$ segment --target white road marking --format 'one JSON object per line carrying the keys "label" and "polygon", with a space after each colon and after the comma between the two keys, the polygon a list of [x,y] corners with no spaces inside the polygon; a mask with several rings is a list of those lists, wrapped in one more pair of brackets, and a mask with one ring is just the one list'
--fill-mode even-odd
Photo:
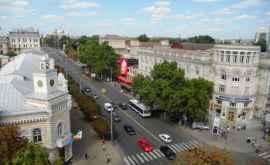
{"label": "white road marking", "polygon": [[267,155],[262,157],[265,159],[270,157],[270,155]]}
{"label": "white road marking", "polygon": [[144,159],[138,154],[136,154],[137,158],[142,162],[140,163],[144,163]]}
{"label": "white road marking", "polygon": [[188,142],[194,145],[192,146],[195,146],[197,148],[200,146],[197,144],[192,140]]}
{"label": "white road marking", "polygon": [[160,158],[163,156],[156,150],[152,151]]}
{"label": "white road marking", "polygon": [[179,151],[179,150],[174,143],[173,145],[170,146],[173,147],[178,153]]}
{"label": "white road marking", "polygon": [[155,158],[153,159],[157,159],[157,156],[152,152],[149,153]]}
{"label": "white road marking", "polygon": [[186,143],[184,143],[182,144],[187,148],[188,151],[190,148]]}
{"label": "white road marking", "polygon": [[139,164],[139,162],[137,158],[133,155],[131,156],[136,163],[137,164]]}
{"label": "white road marking", "polygon": [[143,154],[145,153],[141,153],[142,157],[148,162],[149,161],[148,158]]}
{"label": "white road marking", "polygon": [[172,147],[172,146],[168,146],[172,151],[176,153],[178,151],[176,150]]}
{"label": "white road marking", "polygon": [[258,155],[260,157],[265,155],[269,153],[268,152],[264,152]]}
{"label": "white road marking", "polygon": [[194,148],[193,145],[189,144],[191,143],[186,142],[185,145],[188,146],[189,150],[190,149]]}
{"label": "white road marking", "polygon": [[129,161],[129,163],[130,161],[132,165],[136,165],[136,163],[131,159],[132,158],[128,156],[127,158]]}
{"label": "white road marking", "polygon": [[130,164],[127,158],[125,156],[124,161],[127,165],[131,165]]}
{"label": "white road marking", "polygon": [[151,160],[153,160],[153,159],[149,153],[147,152],[145,153],[147,157]]}
{"label": "white road marking", "polygon": [[132,120],[140,127],[147,133],[151,136],[156,140],[161,143],[161,140],[158,138],[152,133],[142,125],[136,120],[130,116],[127,112],[123,111],[122,111],[124,114]]}
{"label": "white road marking", "polygon": [[176,145],[180,151],[184,151],[184,150],[181,146],[181,144],[176,144]]}
{"label": "white road marking", "polygon": [[184,151],[188,149],[188,147],[187,149],[185,145],[183,145],[183,143],[178,144],[181,145],[183,150]]}
{"label": "white road marking", "polygon": [[162,155],[164,157],[165,156],[159,149],[157,150],[156,151]]}

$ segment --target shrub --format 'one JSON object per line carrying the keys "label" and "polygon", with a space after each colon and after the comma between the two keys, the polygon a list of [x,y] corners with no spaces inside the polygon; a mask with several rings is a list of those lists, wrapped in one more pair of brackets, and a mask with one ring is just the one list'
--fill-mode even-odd
{"label": "shrub", "polygon": [[100,118],[92,122],[92,125],[94,129],[98,134],[99,137],[103,137],[107,135],[110,130],[110,126],[107,120],[103,119],[104,118]]}

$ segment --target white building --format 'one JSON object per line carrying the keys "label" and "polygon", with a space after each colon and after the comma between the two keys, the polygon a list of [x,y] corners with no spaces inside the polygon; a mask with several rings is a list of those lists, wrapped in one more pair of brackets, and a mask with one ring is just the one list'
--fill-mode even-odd
{"label": "white building", "polygon": [[58,75],[54,65],[54,60],[49,58],[44,54],[39,54],[25,53],[17,56],[0,70],[0,126],[9,125],[17,125],[21,131],[21,135],[26,137],[35,143],[40,144],[47,149],[50,159],[54,160],[59,155],[63,156],[65,160],[69,160],[72,156],[72,150],[70,124],[70,111],[72,102],[71,97],[68,92],[67,81],[61,73]]}
{"label": "white building", "polygon": [[246,122],[255,115],[261,116],[265,110],[270,110],[270,56],[266,54],[263,57],[259,46],[222,45],[215,45],[215,47],[204,50],[194,50],[175,49],[158,47],[150,48],[145,48],[139,47],[135,48],[131,48],[127,58],[134,58],[138,59],[138,69],[135,70],[136,74],[140,73],[144,75],[149,75],[155,64],[162,63],[164,60],[169,61],[177,61],[178,67],[184,69],[186,78],[198,78],[200,77],[214,82],[214,92],[210,108],[214,113],[214,115],[218,116],[225,121],[232,124]]}
{"label": "white building", "polygon": [[7,37],[3,36],[0,36],[0,55],[3,55],[7,53],[8,51],[8,41]]}
{"label": "white building", "polygon": [[32,29],[28,30],[21,30],[13,31],[9,32],[8,36],[9,40],[9,45],[11,49],[18,53],[20,53],[22,49],[23,50],[36,48],[40,48],[40,36],[38,31],[35,31]]}

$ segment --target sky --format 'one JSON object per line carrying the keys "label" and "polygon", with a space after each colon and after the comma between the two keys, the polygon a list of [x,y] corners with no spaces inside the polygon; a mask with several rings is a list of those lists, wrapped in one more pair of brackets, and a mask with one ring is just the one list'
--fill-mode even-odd
{"label": "sky", "polygon": [[260,31],[270,27],[270,0],[0,0],[0,26],[3,31],[9,31],[13,29],[32,27],[37,28],[43,35],[56,29],[63,29],[71,35],[75,36],[82,35],[90,35],[97,34],[101,35],[108,34],[116,34],[126,36],[137,36],[144,33],[149,36],[164,37],[179,37],[184,38],[196,35],[209,35],[219,39],[229,39],[234,38],[250,39],[254,38],[256,31]]}

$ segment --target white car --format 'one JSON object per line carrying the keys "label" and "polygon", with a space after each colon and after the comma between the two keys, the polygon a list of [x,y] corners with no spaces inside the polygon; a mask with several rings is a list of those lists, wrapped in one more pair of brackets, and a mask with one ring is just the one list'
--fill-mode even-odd
{"label": "white car", "polygon": [[104,103],[104,109],[108,112],[110,112],[114,110],[112,104],[110,103]]}
{"label": "white car", "polygon": [[172,141],[171,137],[167,134],[163,133],[158,135],[161,140],[166,143],[171,143]]}

